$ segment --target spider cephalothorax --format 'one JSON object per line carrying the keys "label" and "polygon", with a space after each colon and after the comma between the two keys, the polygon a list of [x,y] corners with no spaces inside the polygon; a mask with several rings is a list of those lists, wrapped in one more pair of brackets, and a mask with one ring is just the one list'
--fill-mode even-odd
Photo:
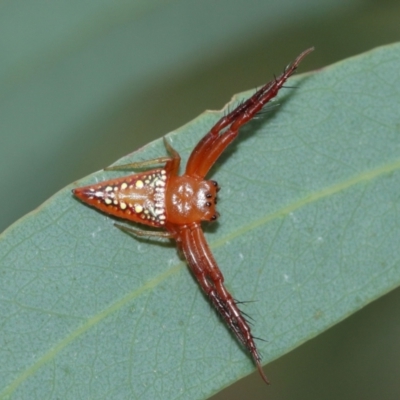
{"label": "spider cephalothorax", "polygon": [[286,68],[282,74],[261,88],[256,93],[218,121],[196,146],[189,157],[184,175],[179,176],[180,156],[164,137],[164,142],[169,156],[147,161],[109,168],[113,170],[141,168],[164,163],[164,167],[122,177],[75,189],[73,194],[84,202],[104,212],[125,220],[165,229],[162,231],[148,231],[117,224],[119,228],[134,235],[170,238],[175,239],[196,279],[218,312],[231,329],[237,338],[251,354],[264,381],[269,383],[261,367],[261,359],[248,323],[232,297],[223,284],[223,276],[207,245],[201,226],[201,221],[214,221],[218,216],[216,209],[218,186],[216,182],[204,179],[209,170],[229,144],[237,137],[240,127],[252,119],[265,105],[270,100],[277,95],[279,90],[296,69],[303,58],[314,49],[311,48],[300,54],[293,63]]}
{"label": "spider cephalothorax", "polygon": [[198,221],[212,221],[217,219],[218,215],[215,209],[218,186],[215,181],[211,181],[201,180],[187,176],[176,176],[169,179],[168,188],[165,201],[167,217],[169,222],[177,224],[184,224],[191,223],[194,218]]}

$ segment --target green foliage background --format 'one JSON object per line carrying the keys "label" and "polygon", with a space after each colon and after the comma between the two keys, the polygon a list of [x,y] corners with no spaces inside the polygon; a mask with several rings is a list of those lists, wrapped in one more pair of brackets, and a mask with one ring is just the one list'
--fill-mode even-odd
{"label": "green foliage background", "polygon": [[[1,55],[1,181],[2,227],[32,209],[62,186],[183,124],[207,108],[220,108],[236,92],[260,85],[306,47],[315,45],[317,50],[301,67],[309,70],[399,39],[398,6],[394,3],[330,2],[260,2],[256,1],[204,2],[177,1],[163,2],[4,2],[0,5]],[[334,90],[324,81],[319,86],[309,77],[282,102],[282,106],[262,126],[254,125],[250,137],[240,141],[213,172],[224,187],[223,223],[207,232],[230,287],[239,298],[258,300],[249,312],[256,318],[255,330],[270,341],[261,347],[268,361],[314,334],[395,285],[395,277],[376,277],[376,266],[395,272],[398,261],[395,211],[396,191],[395,172],[372,188],[372,196],[353,192],[354,216],[339,212],[348,201],[332,196],[333,205],[322,202],[325,211],[302,214],[302,207],[314,200],[307,195],[335,187],[359,174],[366,179],[358,188],[370,188],[368,172],[393,164],[398,153],[395,116],[399,113],[398,72],[375,62],[375,69],[346,69],[333,80]],[[151,359],[155,364],[140,377],[140,384],[177,399],[180,387],[191,387],[190,397],[207,393],[252,369],[251,363],[213,315],[171,246],[146,245],[116,232],[108,219],[75,203],[64,191],[56,199],[12,228],[1,238],[2,270],[2,393],[8,384],[22,378],[14,398],[53,398],[65,392],[72,398],[125,398],[139,378],[121,382],[116,393],[110,377],[126,374],[125,364],[106,375],[110,365],[119,365],[131,342],[130,352],[137,348],[135,329],[149,329],[140,360]],[[266,389],[257,376],[242,389],[247,396],[265,398],[398,398],[397,384],[399,319],[396,312],[400,297],[397,290],[330,331],[266,367],[274,386]],[[353,276],[344,275],[342,286],[359,291],[326,313],[321,299],[341,294],[333,278],[344,256],[358,260],[348,264]],[[178,131],[178,148],[185,156],[215,116],[208,114]],[[289,284],[296,294],[280,307],[278,281],[269,281],[285,275],[284,268],[299,274]],[[291,226],[279,228],[266,222],[262,236],[251,223],[278,211],[287,218],[293,214]],[[189,351],[186,358],[195,363],[188,367],[172,361],[183,345]],[[250,266],[256,266],[262,288],[269,287],[266,299],[254,286]],[[341,219],[353,222],[357,210],[365,210],[343,235],[336,236]],[[233,246],[242,250],[246,264],[237,263],[238,255],[229,251],[229,240],[235,240],[235,228],[239,239]],[[311,263],[321,275],[308,291],[306,283]],[[259,259],[264,243],[271,245],[268,254],[281,254],[278,258]],[[262,207],[251,201],[253,188],[262,189]],[[302,260],[301,242],[314,251],[314,258]],[[306,147],[320,145],[321,158],[307,156]],[[143,253],[154,260],[138,267],[132,260]],[[338,132],[319,144],[309,140],[331,131]],[[281,337],[280,322],[298,326]],[[161,145],[149,146],[143,156],[161,153]],[[210,359],[206,352],[217,342],[220,354]],[[241,173],[263,174],[252,181],[233,170],[236,165]],[[337,214],[337,226],[330,228],[325,215]],[[240,387],[222,395],[243,398]],[[311,238],[331,238],[321,248]],[[180,381],[182,367],[190,373],[183,385]],[[154,385],[156,373],[163,374],[162,386]],[[288,147],[293,149],[282,158],[275,152]],[[147,321],[133,326],[137,312]],[[297,242],[287,251],[272,247]],[[183,313],[188,303],[196,305],[192,314]],[[299,214],[284,206],[288,204],[299,204]],[[253,155],[254,149],[262,149],[261,162]],[[141,292],[151,291],[156,286],[152,301]],[[305,294],[315,301],[296,303]],[[369,105],[360,113],[355,111],[356,104]],[[71,236],[76,244],[73,254],[68,244]],[[296,304],[301,306],[302,315],[293,315]],[[388,50],[395,66],[396,49]],[[46,208],[46,219],[34,220]],[[161,359],[171,368],[166,376]],[[57,264],[48,256],[56,250]],[[246,239],[243,230],[257,233]],[[328,165],[323,150],[330,149]],[[384,210],[392,203],[394,215]],[[251,204],[244,218],[243,205]],[[91,364],[76,362],[81,356]],[[365,245],[376,243],[369,253]],[[158,335],[162,344],[155,343],[154,334]],[[315,316],[307,326],[307,315]],[[300,230],[293,229],[301,218]],[[163,347],[169,354],[156,352]],[[346,248],[349,254],[335,252]],[[169,318],[160,324],[161,315]]]}

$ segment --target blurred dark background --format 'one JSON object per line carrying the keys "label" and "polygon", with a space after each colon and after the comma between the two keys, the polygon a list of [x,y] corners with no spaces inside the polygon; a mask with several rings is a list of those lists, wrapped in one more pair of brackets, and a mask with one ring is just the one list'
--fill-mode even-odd
{"label": "blurred dark background", "polygon": [[[36,207],[65,185],[107,165],[122,156],[188,122],[206,109],[220,109],[235,93],[256,87],[268,80],[303,50],[313,45],[317,50],[301,65],[301,72],[321,67],[379,46],[400,40],[400,2],[393,0],[348,1],[340,0],[284,0],[279,2],[255,0],[98,1],[86,2],[67,1],[43,2],[6,1],[0,4],[0,172],[1,192],[0,231]],[[266,367],[273,385],[267,389],[256,374],[217,394],[213,399],[382,399],[400,399],[398,378],[400,369],[400,291],[396,290],[324,333]]]}

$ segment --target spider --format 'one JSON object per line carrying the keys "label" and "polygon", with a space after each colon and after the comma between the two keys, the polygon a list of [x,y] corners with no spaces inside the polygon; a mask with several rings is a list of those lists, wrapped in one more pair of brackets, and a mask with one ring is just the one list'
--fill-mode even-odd
{"label": "spider", "polygon": [[238,136],[239,128],[252,119],[276,95],[285,82],[294,72],[300,63],[314,48],[310,48],[301,53],[292,64],[288,65],[282,74],[261,88],[252,96],[219,120],[194,148],[188,160],[184,174],[179,177],[180,157],[164,136],[164,144],[169,156],[106,168],[108,170],[137,169],[163,164],[162,167],[74,189],[73,194],[83,202],[113,216],[127,221],[164,229],[164,231],[149,231],[115,223],[116,227],[127,233],[139,236],[175,239],[179,250],[184,256],[191,271],[217,311],[230,328],[238,340],[249,352],[263,380],[270,384],[262,369],[261,358],[247,320],[239,308],[238,304],[224,286],[224,278],[207,244],[201,225],[202,221],[214,221],[220,216],[216,210],[218,186],[216,181],[204,179],[210,169],[230,143]]}

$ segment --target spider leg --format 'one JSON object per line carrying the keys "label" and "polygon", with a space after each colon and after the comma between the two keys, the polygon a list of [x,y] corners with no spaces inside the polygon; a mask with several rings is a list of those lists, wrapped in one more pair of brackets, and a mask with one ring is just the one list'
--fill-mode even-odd
{"label": "spider leg", "polygon": [[250,353],[263,380],[268,384],[270,384],[262,369],[261,362],[261,358],[257,349],[248,323],[242,313],[237,306],[235,301],[223,284],[224,280],[223,276],[207,244],[201,228],[199,224],[195,223],[191,225],[183,227],[179,233],[179,242],[188,264],[199,284],[211,301],[215,308],[231,329],[235,336],[245,347]]}
{"label": "spider leg", "polygon": [[[265,105],[269,101],[276,96],[278,92],[285,82],[294,72],[304,57],[310,53],[314,48],[310,48],[301,53],[292,64],[286,67],[283,73],[270,82],[265,85],[252,96],[218,121],[209,132],[197,145],[191,154],[188,161],[185,174],[203,179],[210,169],[229,144],[237,137],[239,128],[253,118]],[[224,133],[221,133],[222,129],[229,127]]]}
{"label": "spider leg", "polygon": [[112,166],[105,168],[106,171],[118,170],[141,169],[165,163],[165,169],[174,174],[178,173],[181,158],[179,154],[171,145],[165,137],[163,139],[165,148],[166,148],[170,156],[159,157],[154,159],[148,160],[129,163],[127,164]]}
{"label": "spider leg", "polygon": [[132,227],[123,225],[118,223],[114,223],[114,226],[126,233],[141,237],[148,237],[169,238],[167,239],[175,237],[171,234],[171,233],[163,231],[151,231]]}
{"label": "spider leg", "polygon": [[146,168],[154,166],[165,163],[171,161],[171,157],[164,156],[166,157],[161,157],[149,160],[134,162],[126,164],[111,166],[105,168],[103,169],[109,171],[120,170],[127,170],[134,169],[132,170]]}

